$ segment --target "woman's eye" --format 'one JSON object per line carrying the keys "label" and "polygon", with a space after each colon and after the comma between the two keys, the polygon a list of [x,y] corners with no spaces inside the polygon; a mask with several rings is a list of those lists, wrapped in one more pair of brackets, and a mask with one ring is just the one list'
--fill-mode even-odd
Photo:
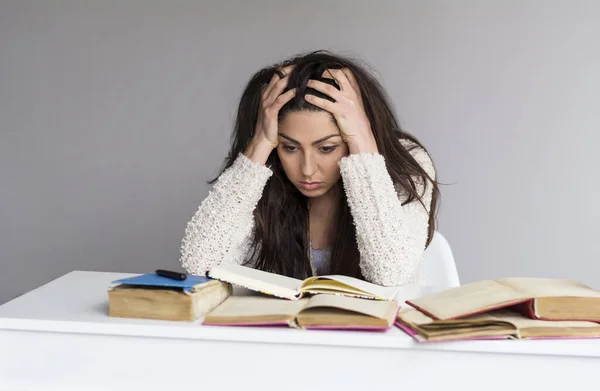
{"label": "woman's eye", "polygon": [[292,152],[296,151],[296,147],[294,146],[288,145],[284,145],[283,148],[288,151],[291,152]]}
{"label": "woman's eye", "polygon": [[320,148],[321,152],[326,153],[330,153],[334,151],[337,147],[335,146],[325,146]]}

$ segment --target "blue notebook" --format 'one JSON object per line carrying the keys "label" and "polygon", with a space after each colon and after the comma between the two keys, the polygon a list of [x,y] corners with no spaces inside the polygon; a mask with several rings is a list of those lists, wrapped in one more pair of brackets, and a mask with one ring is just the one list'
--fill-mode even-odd
{"label": "blue notebook", "polygon": [[200,284],[214,280],[210,278],[202,276],[188,275],[186,279],[182,281],[171,279],[166,277],[160,276],[155,273],[149,273],[137,276],[113,281],[112,284],[123,284],[139,286],[167,287],[174,288],[178,288],[184,291],[188,291]]}

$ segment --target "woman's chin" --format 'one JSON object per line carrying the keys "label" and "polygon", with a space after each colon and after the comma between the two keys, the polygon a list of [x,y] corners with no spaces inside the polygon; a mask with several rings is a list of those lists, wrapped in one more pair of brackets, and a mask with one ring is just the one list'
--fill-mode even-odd
{"label": "woman's chin", "polygon": [[329,189],[328,187],[322,187],[324,188],[319,188],[311,190],[303,188],[298,188],[299,191],[305,196],[309,198],[316,198],[326,194]]}

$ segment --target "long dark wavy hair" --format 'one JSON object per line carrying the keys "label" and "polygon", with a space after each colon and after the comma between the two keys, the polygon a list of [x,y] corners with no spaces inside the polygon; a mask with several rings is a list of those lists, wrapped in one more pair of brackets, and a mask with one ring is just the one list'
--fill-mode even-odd
{"label": "long dark wavy hair", "polygon": [[[290,74],[287,89],[297,88],[296,96],[279,111],[279,122],[289,113],[297,111],[322,111],[322,109],[310,104],[303,98],[306,92],[332,101],[329,97],[307,86],[308,79],[319,79],[340,88],[334,81],[321,78],[326,69],[338,69],[347,68],[353,73],[361,90],[364,107],[372,128],[379,152],[385,159],[387,169],[395,186],[406,190],[408,197],[403,203],[421,202],[422,194],[418,194],[415,177],[433,186],[433,197],[429,218],[428,246],[436,226],[436,217],[439,192],[437,182],[426,173],[407,150],[399,143],[399,139],[407,139],[422,147],[417,139],[401,129],[387,95],[380,83],[357,61],[325,51],[316,51],[296,56],[260,70],[252,76],[241,97],[229,152],[221,173],[231,166],[240,153],[245,151],[253,137],[257,120],[262,90],[270,81],[274,73],[289,65],[295,66]],[[262,196],[254,212],[255,230],[253,252],[249,258],[258,269],[297,278],[304,278],[313,274],[310,263],[309,206],[307,198],[287,178],[276,150],[272,151],[266,163],[273,170],[273,175],[267,183]],[[353,218],[340,180],[337,193],[337,207],[332,219],[334,236],[331,251],[330,273],[344,275],[364,279],[359,266],[359,255]],[[218,177],[208,183],[213,184]]]}

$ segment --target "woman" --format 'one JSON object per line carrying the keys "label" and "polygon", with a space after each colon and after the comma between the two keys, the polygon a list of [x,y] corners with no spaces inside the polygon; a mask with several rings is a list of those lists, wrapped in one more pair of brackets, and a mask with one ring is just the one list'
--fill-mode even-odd
{"label": "woman", "polygon": [[354,61],[322,50],[291,58],[282,64],[260,70],[251,78],[241,98],[230,151],[222,173],[210,183],[214,186],[187,226],[181,248],[181,263],[190,274],[202,274],[220,263],[242,263],[263,270],[297,278],[329,274],[347,275],[385,286],[395,286],[425,282],[419,270],[423,253],[433,235],[438,194],[434,166],[428,154],[415,138],[401,131],[384,90],[374,77]]}

